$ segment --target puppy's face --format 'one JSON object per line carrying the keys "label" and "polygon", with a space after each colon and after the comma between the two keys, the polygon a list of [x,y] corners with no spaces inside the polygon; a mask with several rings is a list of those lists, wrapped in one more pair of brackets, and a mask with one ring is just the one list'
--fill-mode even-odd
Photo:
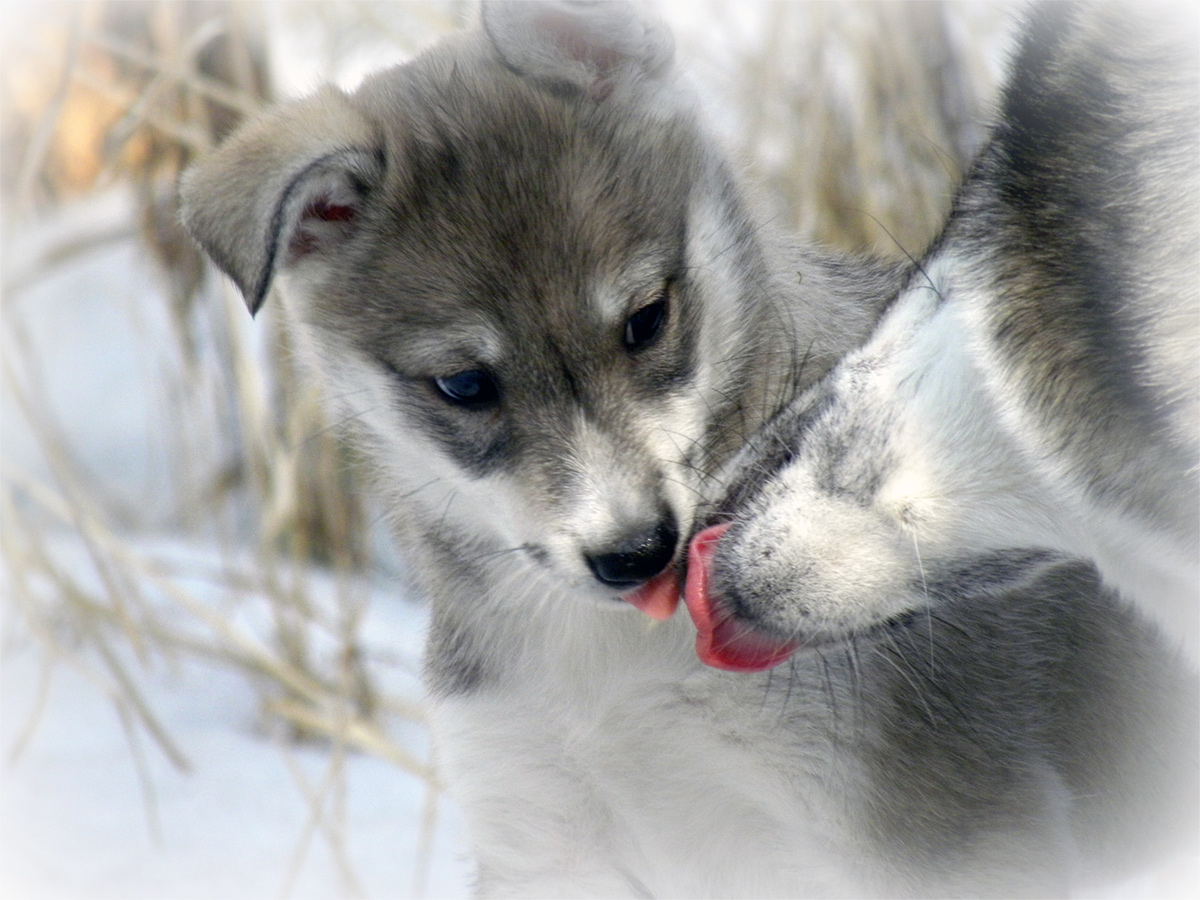
{"label": "puppy's face", "polygon": [[730,669],[761,669],[780,662],[797,648],[820,646],[886,630],[935,604],[935,587],[971,569],[971,562],[1021,547],[1051,547],[1055,514],[996,421],[982,390],[958,308],[932,291],[904,294],[871,341],[775,417],[732,461],[725,476],[725,495],[705,528],[694,537],[688,563],[687,603],[701,631],[700,652],[707,662]]}
{"label": "puppy's face", "polygon": [[[323,375],[331,403],[364,441],[404,528],[435,533],[465,558],[517,553],[565,584],[605,601],[631,596],[657,576],[665,585],[691,521],[699,475],[712,467],[750,381],[743,340],[756,318],[741,307],[750,271],[758,272],[749,225],[689,108],[672,93],[660,36],[632,17],[614,32],[613,8],[508,3],[490,9],[489,32],[460,35],[409,64],[371,78],[352,96],[328,90],[253,123],[189,176],[183,188],[187,225],[258,308],[272,291],[283,301],[299,347]],[[669,614],[673,598],[652,611]]]}
{"label": "puppy's face", "polygon": [[884,430],[846,414],[855,392],[849,386],[825,383],[788,409],[752,440],[732,464],[728,491],[711,526],[694,535],[688,559],[687,603],[699,630],[698,649],[705,663],[738,671],[755,671],[784,661],[796,648],[834,643],[875,630],[922,603],[918,550],[904,522],[881,504],[879,494],[893,463]]}
{"label": "puppy's face", "polygon": [[705,293],[718,293],[689,262],[707,236],[688,228],[694,204],[709,202],[690,187],[706,175],[684,122],[635,131],[624,122],[584,113],[518,85],[504,100],[456,95],[456,134],[443,140],[443,123],[420,123],[432,141],[407,140],[391,153],[404,175],[384,185],[383,202],[363,208],[361,234],[346,245],[335,266],[302,262],[284,277],[285,302],[310,337],[334,400],[356,424],[399,503],[422,508],[425,519],[467,541],[486,535],[489,552],[512,550],[596,596],[618,597],[667,568],[676,556],[679,534],[690,526],[696,470],[706,466],[709,413],[725,405],[712,388],[715,375],[699,361],[724,351],[700,352],[717,325],[706,313]]}

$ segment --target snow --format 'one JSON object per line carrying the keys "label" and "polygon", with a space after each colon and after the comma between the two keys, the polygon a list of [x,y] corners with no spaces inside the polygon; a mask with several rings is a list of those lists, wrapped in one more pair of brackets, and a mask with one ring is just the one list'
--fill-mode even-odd
{"label": "snow", "polygon": [[[49,657],[27,641],[11,609],[6,609],[2,694],[3,781],[0,796],[0,895],[9,898],[174,898],[461,897],[469,894],[469,869],[457,811],[427,781],[388,762],[321,741],[298,742],[263,724],[260,687],[226,662],[210,662],[192,655],[119,653],[148,706],[183,759],[180,765],[108,697],[103,667],[90,653],[79,653],[52,667],[44,695],[41,683]],[[426,617],[424,608],[386,592],[387,580],[378,576],[365,587],[371,592],[361,632],[364,653],[387,696],[419,701],[418,662]],[[137,542],[148,558],[170,561],[175,583],[220,602],[203,573],[228,560],[216,547],[163,541]],[[85,587],[97,578],[77,538],[59,532],[49,542],[56,557]],[[270,617],[261,598],[250,597],[228,618],[249,640],[265,632]],[[386,724],[389,736],[423,762],[430,753],[421,725],[392,716]],[[316,571],[307,577],[314,600],[327,603],[337,590],[333,578]],[[182,611],[152,594],[154,615],[163,620],[183,617]],[[201,633],[196,622],[182,621],[178,631]],[[431,811],[433,828],[426,834],[423,823]]]}
{"label": "snow", "polygon": [[[114,706],[82,675],[60,667],[54,675],[41,718],[25,753],[5,763],[2,800],[3,896],[10,898],[220,898],[369,896],[380,897],[414,896],[417,876],[425,864],[419,856],[427,784],[385,762],[360,754],[343,754],[322,746],[294,745],[266,734],[258,724],[257,697],[246,680],[225,668],[189,661],[147,672],[142,680],[151,706],[187,758],[189,771],[180,771],[142,735],[131,740]],[[456,814],[445,800],[436,798],[438,821],[432,839],[426,897],[462,897],[469,891],[465,851]],[[344,875],[328,835],[307,836],[311,807],[304,794],[344,766],[344,851],[350,874]],[[4,670],[5,748],[13,746],[14,730],[25,723],[37,694],[38,663],[31,653],[8,661]]]}
{"label": "snow", "polygon": [[[256,692],[246,679],[227,668],[190,659],[152,665],[139,678],[149,705],[187,759],[188,771],[181,771],[141,733],[132,738],[113,704],[85,676],[61,666],[55,669],[40,720],[24,753],[5,764],[0,845],[4,851],[4,897],[193,898],[412,896],[425,861],[420,857],[422,819],[430,790],[425,782],[381,760],[316,744],[296,744],[267,733],[261,726]],[[465,850],[455,812],[443,798],[435,798],[438,823],[432,837],[427,897],[459,897],[467,894]],[[9,749],[33,712],[40,668],[36,654],[25,652],[7,660],[4,670],[4,746]],[[328,835],[306,836],[312,809],[305,795],[340,769],[344,776],[344,851],[349,875],[344,875]],[[375,634],[419,635],[423,615],[401,600],[391,621],[373,623]],[[327,813],[340,798],[326,797]]]}

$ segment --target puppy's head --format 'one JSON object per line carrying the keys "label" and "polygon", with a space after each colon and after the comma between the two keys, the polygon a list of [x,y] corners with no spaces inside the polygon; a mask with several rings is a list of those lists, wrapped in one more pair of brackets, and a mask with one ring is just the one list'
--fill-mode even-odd
{"label": "puppy's head", "polygon": [[[692,519],[695,473],[711,466],[720,420],[745,405],[750,361],[739,345],[759,314],[740,300],[763,289],[751,222],[671,73],[671,39],[661,26],[627,4],[511,3],[485,5],[482,28],[452,37],[408,64],[377,74],[350,95],[330,87],[254,121],[188,174],[182,185],[185,225],[237,285],[254,313],[276,294],[300,347],[322,375],[339,417],[352,423],[381,473],[402,532],[435,532],[464,558],[512,551],[596,598],[649,600],[637,590],[656,578],[664,585]],[[665,599],[650,611],[666,615],[674,603]]]}
{"label": "puppy's head", "polygon": [[927,290],[902,297],[865,347],[848,355],[827,376],[784,408],[733,458],[717,479],[725,484],[725,495],[708,516],[709,526],[694,535],[688,561],[687,604],[701,631],[701,654],[709,663],[731,669],[762,669],[784,660],[798,647],[816,647],[885,632],[955,594],[954,580],[972,579],[979,560],[1052,546],[1054,512],[1017,450],[992,419],[953,312]]}
{"label": "puppy's head", "polygon": [[871,499],[890,464],[888,447],[879,430],[858,422],[842,406],[835,379],[807,393],[754,437],[729,466],[727,491],[708,527],[693,535],[687,565],[687,604],[699,631],[697,649],[704,662],[734,671],[757,671],[785,661],[797,648],[837,642],[870,631],[914,608],[920,601],[919,568],[912,539],[903,525],[875,506]]}

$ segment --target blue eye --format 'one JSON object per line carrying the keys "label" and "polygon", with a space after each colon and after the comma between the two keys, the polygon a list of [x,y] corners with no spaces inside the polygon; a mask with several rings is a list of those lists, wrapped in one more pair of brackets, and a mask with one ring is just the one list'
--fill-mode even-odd
{"label": "blue eye", "polygon": [[464,371],[448,376],[435,378],[434,383],[440,394],[447,400],[457,405],[468,407],[475,407],[493,403],[499,399],[499,387],[492,375],[483,370],[473,369]]}
{"label": "blue eye", "polygon": [[665,289],[659,294],[659,298],[634,312],[626,321],[623,341],[626,348],[632,350],[640,349],[651,344],[658,336],[667,319],[668,313],[667,293]]}

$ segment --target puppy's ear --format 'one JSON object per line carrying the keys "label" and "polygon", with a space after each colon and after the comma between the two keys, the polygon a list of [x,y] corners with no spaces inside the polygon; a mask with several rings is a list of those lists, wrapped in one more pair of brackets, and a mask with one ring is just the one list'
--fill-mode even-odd
{"label": "puppy's ear", "polygon": [[518,72],[553,87],[575,89],[597,99],[603,98],[624,78],[653,77],[664,73],[672,62],[674,43],[669,30],[641,5],[628,2],[592,2],[563,0],[559,2],[483,2],[483,27],[506,64]]}
{"label": "puppy's ear", "polygon": [[303,260],[332,255],[358,230],[366,203],[383,178],[382,144],[368,120],[336,88],[326,88],[311,97],[289,104],[243,127],[222,146],[186,173],[179,188],[184,226],[223,271],[238,285],[252,314],[259,310],[278,271]]}

